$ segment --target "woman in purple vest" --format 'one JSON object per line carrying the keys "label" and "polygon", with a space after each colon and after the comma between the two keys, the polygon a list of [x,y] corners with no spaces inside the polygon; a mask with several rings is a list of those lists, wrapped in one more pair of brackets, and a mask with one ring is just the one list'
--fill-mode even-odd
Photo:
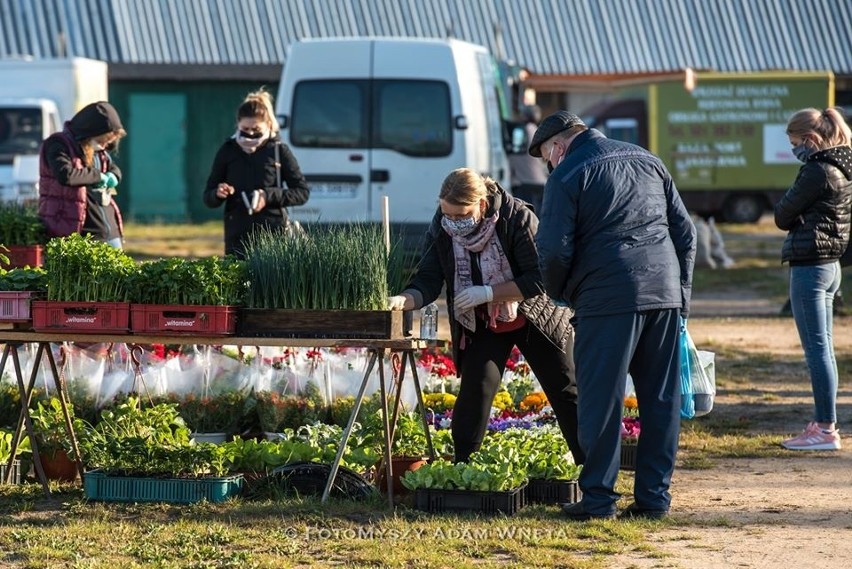
{"label": "woman in purple vest", "polygon": [[87,105],[65,124],[63,130],[48,137],[43,143],[40,154],[39,215],[50,237],[62,237],[75,233],[88,234],[117,248],[122,248],[123,227],[120,211],[114,197],[122,175],[108,153],[117,149],[119,140],[126,135],[118,114],[110,103],[101,101]]}

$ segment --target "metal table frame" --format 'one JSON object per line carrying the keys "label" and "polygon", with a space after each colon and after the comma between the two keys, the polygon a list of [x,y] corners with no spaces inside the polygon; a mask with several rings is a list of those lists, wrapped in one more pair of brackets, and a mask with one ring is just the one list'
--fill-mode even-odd
{"label": "metal table frame", "polygon": [[[67,388],[59,372],[50,344],[66,342],[111,343],[123,343],[131,345],[172,344],[303,347],[341,347],[366,348],[370,354],[369,361],[328,477],[322,497],[322,503],[328,500],[356,419],[364,399],[367,386],[374,369],[378,363],[383,430],[383,460],[389,505],[393,509],[393,488],[391,452],[399,409],[401,389],[406,373],[406,368],[410,367],[427,441],[429,457],[434,460],[435,455],[416,367],[414,351],[426,347],[443,345],[443,341],[411,339],[384,340],[380,339],[338,339],[207,336],[55,333],[41,333],[0,330],[0,344],[5,344],[0,362],[0,377],[11,354],[21,400],[21,412],[13,438],[6,478],[12,473],[12,464],[24,427],[29,435],[35,470],[47,494],[49,489],[40,461],[31,418],[29,412],[34,385],[45,354],[56,386],[65,419],[67,432],[82,479],[83,473],[81,458],[67,404],[68,400]],[[390,417],[388,406],[388,388],[385,376],[385,359],[393,352],[401,353],[401,363]],[[16,347],[24,343],[37,343],[38,347],[29,380],[25,383]]]}

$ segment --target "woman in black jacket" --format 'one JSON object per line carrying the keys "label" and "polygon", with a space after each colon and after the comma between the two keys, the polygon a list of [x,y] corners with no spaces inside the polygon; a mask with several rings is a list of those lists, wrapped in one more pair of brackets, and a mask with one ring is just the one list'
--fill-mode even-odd
{"label": "woman in black jacket", "polygon": [[850,214],[852,204],[852,133],[838,108],[822,110],[810,108],[796,112],[789,120],[786,131],[796,157],[804,163],[791,187],[775,207],[775,222],[779,228],[788,231],[782,250],[782,261],[790,264],[790,295],[791,307],[810,374],[815,404],[814,418],[800,435],[781,442],[782,446],[791,450],[839,450],[841,446],[840,435],[835,427],[838,373],[833,344],[833,299],[841,284],[841,268],[839,260],[847,248],[850,235]]}
{"label": "woman in black jacket", "polygon": [[292,152],[279,138],[279,126],[275,117],[271,97],[267,92],[261,89],[248,95],[237,111],[237,131],[219,149],[214,160],[203,197],[205,205],[214,208],[224,204],[225,253],[244,258],[246,239],[255,228],[262,227],[286,229],[289,223],[286,207],[305,204],[309,197],[309,189]]}
{"label": "woman in black jacket", "polygon": [[573,358],[573,334],[569,309],[556,306],[544,293],[534,238],[539,221],[525,203],[508,195],[497,183],[469,169],[453,170],[444,181],[439,195],[440,206],[427,232],[417,273],[405,291],[389,300],[390,309],[415,310],[434,301],[446,284],[454,359],[461,376],[460,390],[453,411],[452,428],[456,461],[466,461],[480,446],[486,430],[493,399],[499,388],[505,365],[513,346],[517,345],[544,389],[576,463],[583,464],[584,458],[577,439],[577,397]]}

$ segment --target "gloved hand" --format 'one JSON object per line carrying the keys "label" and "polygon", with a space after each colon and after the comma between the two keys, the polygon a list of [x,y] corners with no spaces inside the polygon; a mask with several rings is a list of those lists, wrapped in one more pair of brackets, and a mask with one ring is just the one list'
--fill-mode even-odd
{"label": "gloved hand", "polygon": [[483,286],[472,286],[456,294],[454,304],[456,311],[465,311],[479,305],[492,301],[493,297],[493,291],[491,286],[485,285]]}
{"label": "gloved hand", "polygon": [[90,184],[90,188],[95,189],[102,189],[106,188],[109,179],[106,173],[100,173],[100,181],[96,183]]}
{"label": "gloved hand", "polygon": [[403,310],[407,299],[407,297],[403,295],[398,295],[394,296],[391,296],[387,298],[388,309],[393,311],[394,310]]}
{"label": "gloved hand", "polygon": [[102,182],[106,187],[111,188],[115,188],[118,184],[118,180],[116,176],[112,172],[108,172],[102,175]]}

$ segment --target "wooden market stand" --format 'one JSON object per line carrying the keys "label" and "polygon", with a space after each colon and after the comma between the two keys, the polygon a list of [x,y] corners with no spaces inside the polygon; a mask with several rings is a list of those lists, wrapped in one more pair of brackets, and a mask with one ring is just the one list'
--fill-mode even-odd
{"label": "wooden market stand", "polygon": [[[399,407],[402,384],[409,366],[422,416],[430,458],[435,457],[416,367],[414,351],[431,346],[442,345],[443,341],[411,339],[344,339],[257,337],[160,335],[45,333],[0,330],[0,344],[4,344],[0,368],[1,377],[10,355],[21,398],[21,412],[14,435],[7,473],[11,473],[13,461],[24,427],[29,435],[36,472],[46,492],[49,490],[39,457],[29,410],[33,388],[45,355],[57,389],[73,451],[81,476],[84,475],[79,449],[67,405],[68,397],[67,388],[49,344],[67,342],[108,343],[125,343],[132,347],[159,344],[219,345],[297,347],[335,347],[366,348],[370,355],[369,361],[328,477],[321,500],[326,503],[332,489],[355,421],[364,399],[368,382],[377,362],[378,367],[383,425],[383,453],[389,503],[393,508],[393,487],[391,450]],[[394,353],[401,354],[400,370],[396,380],[396,389],[390,418],[387,399],[389,391],[385,376],[384,360]],[[39,344],[29,379],[25,382],[16,347],[24,343]]]}

